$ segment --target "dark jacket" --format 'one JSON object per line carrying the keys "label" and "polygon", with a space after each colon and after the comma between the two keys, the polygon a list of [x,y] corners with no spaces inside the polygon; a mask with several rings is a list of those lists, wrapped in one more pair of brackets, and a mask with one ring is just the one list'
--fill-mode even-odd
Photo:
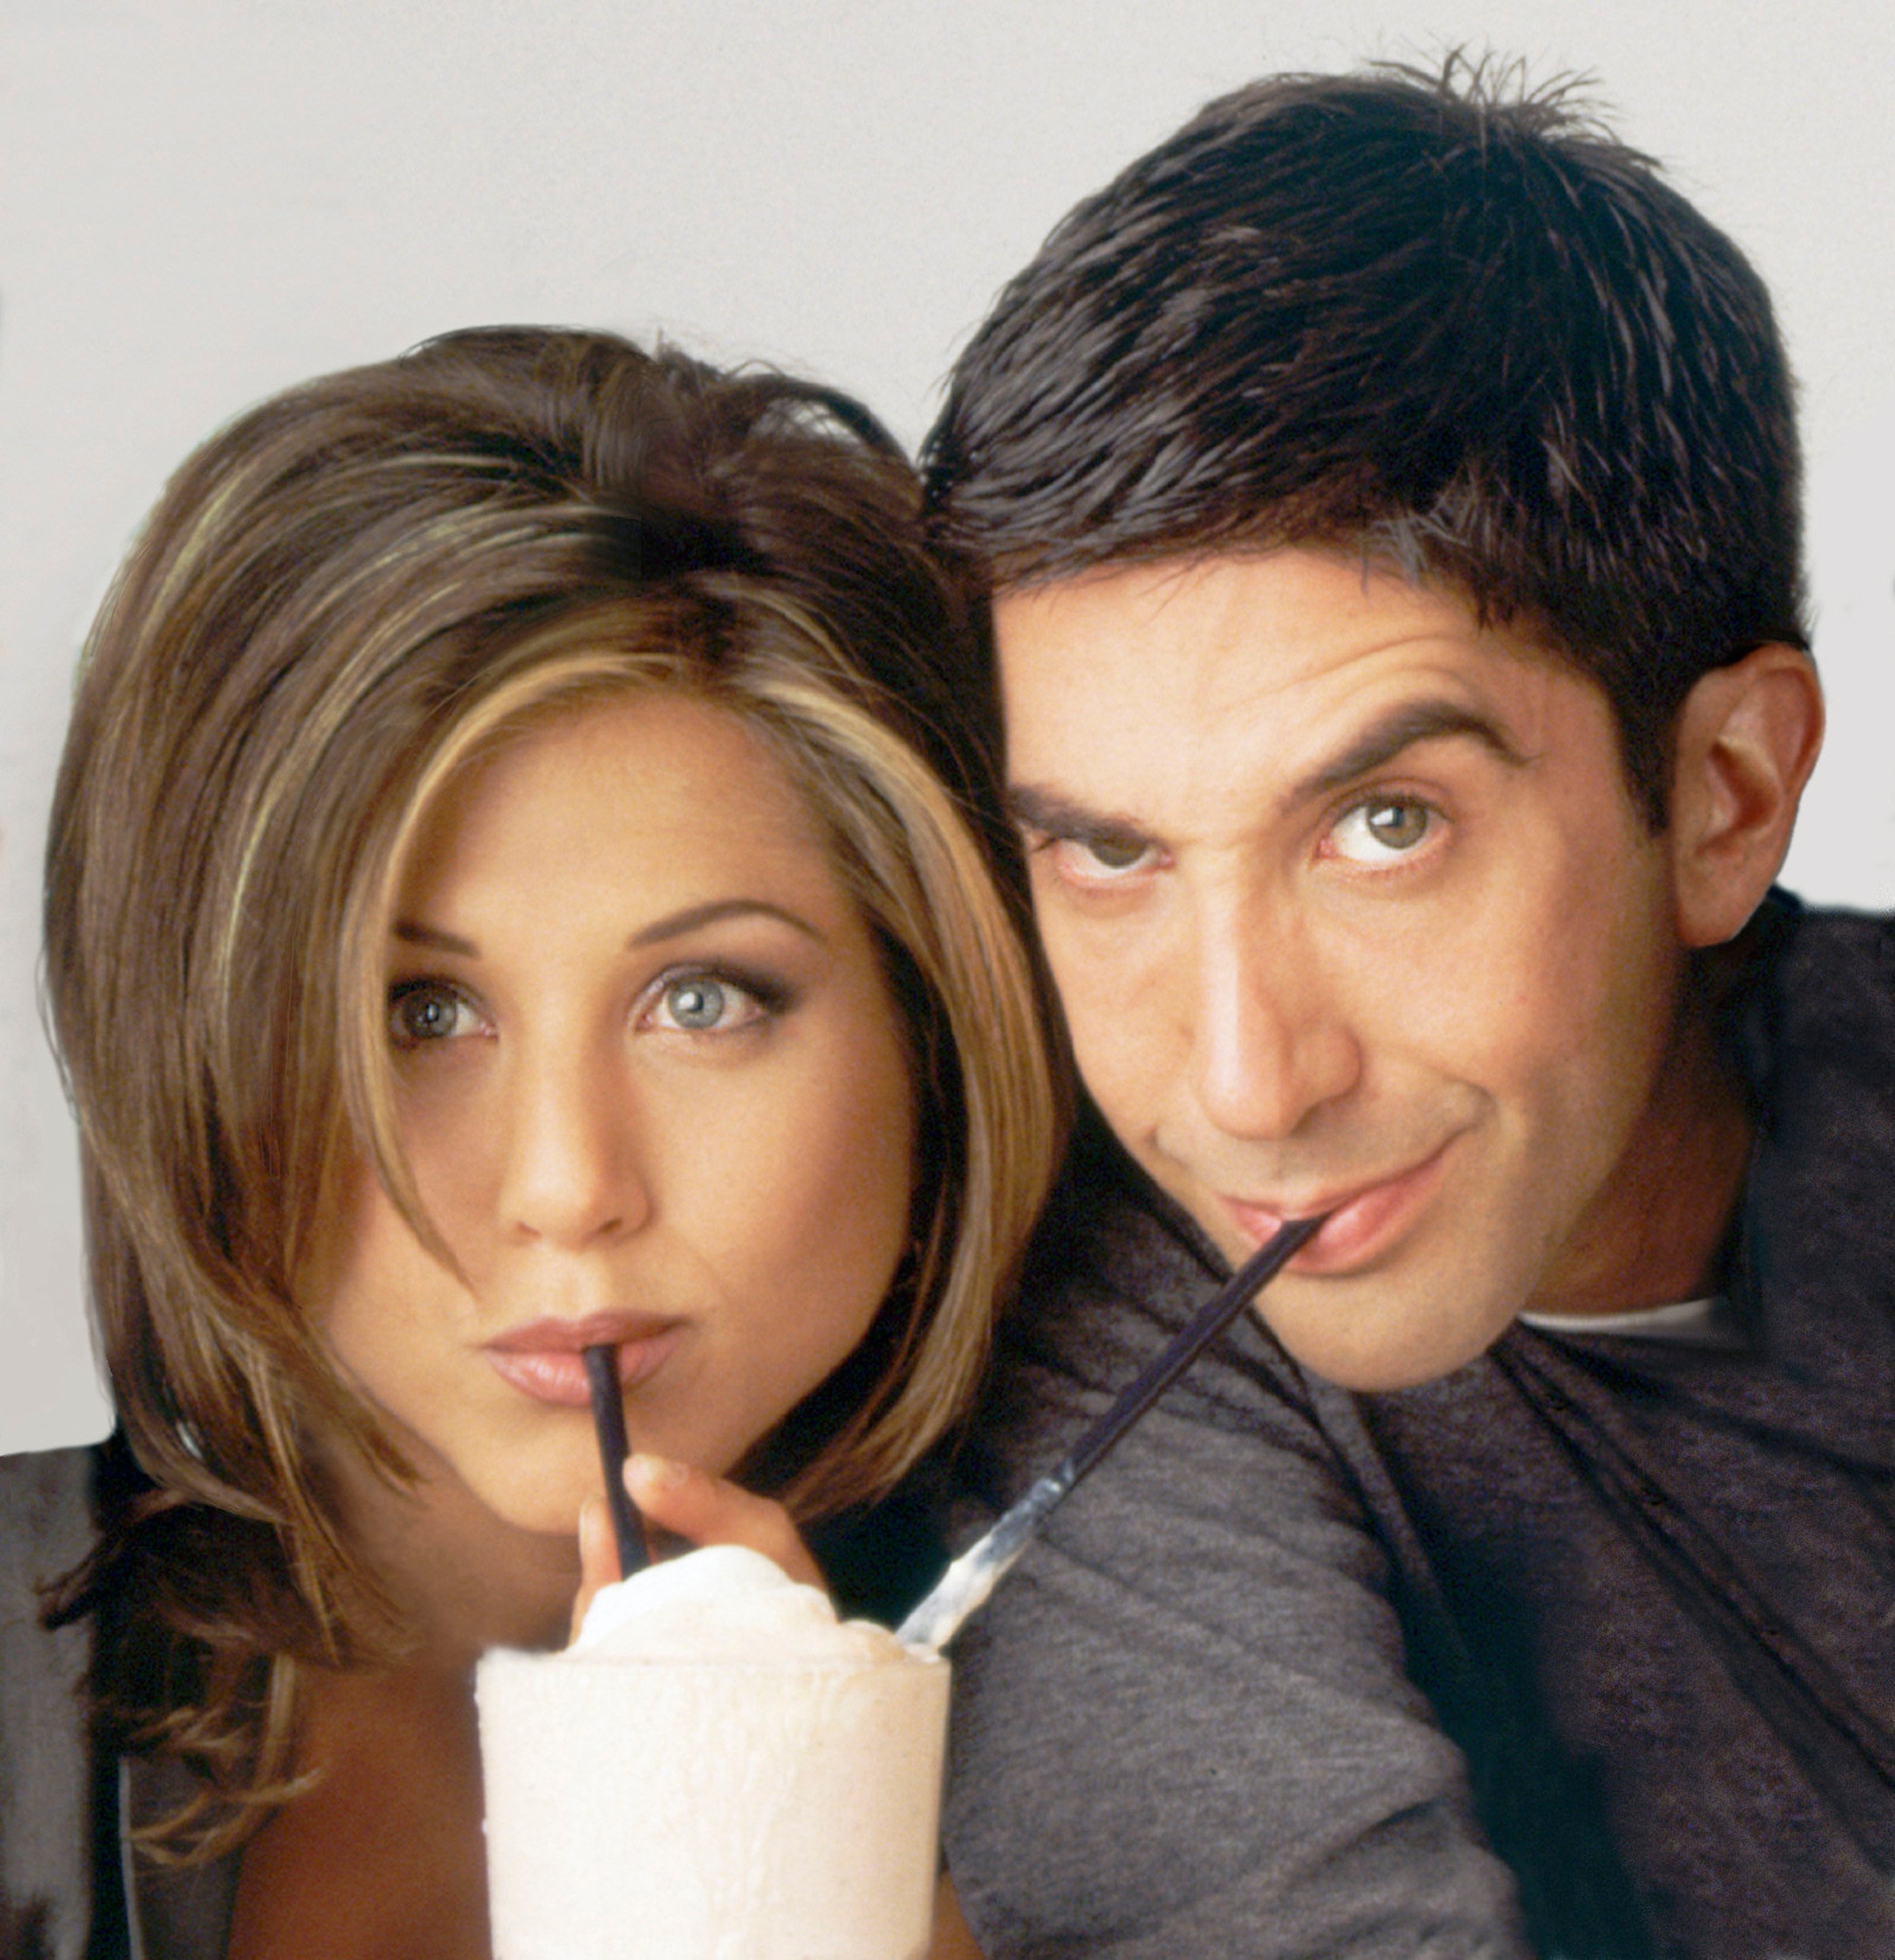
{"label": "dark jacket", "polygon": [[93,1488],[104,1458],[103,1448],[62,1449],[0,1458],[0,1960],[218,1960],[226,1949],[236,1876],[235,1857],[176,1873],[140,1866],[129,1896],[124,1876],[135,1869],[123,1840],[129,1822],[160,1817],[176,1808],[190,1788],[187,1776],[172,1764],[116,1758],[92,1749],[81,1694],[90,1656],[89,1629],[82,1624],[49,1633],[40,1623],[40,1589],[75,1567],[94,1542]]}
{"label": "dark jacket", "polygon": [[[1726,1281],[1726,1309],[1693,1341],[1514,1327],[1467,1368],[1414,1389],[1352,1396],[1301,1370],[1250,1317],[1211,1351],[1057,1516],[958,1647],[947,1848],[965,1911],[989,1960],[1028,1956],[1556,1956],[1562,1960],[1850,1960],[1895,1953],[1895,932],[1883,918],[1808,912],[1778,899],[1758,922],[1753,967],[1728,1031],[1753,1099],[1757,1137]],[[1103,1137],[1094,1138],[1047,1218],[1024,1309],[1008,1324],[964,1480],[983,1513],[1043,1472],[1222,1274],[1216,1255]]]}

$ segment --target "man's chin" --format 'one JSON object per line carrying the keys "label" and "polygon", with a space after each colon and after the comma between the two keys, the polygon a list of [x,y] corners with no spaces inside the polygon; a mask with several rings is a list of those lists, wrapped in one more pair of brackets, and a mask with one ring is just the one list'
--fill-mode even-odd
{"label": "man's chin", "polygon": [[1300,1365],[1333,1385],[1352,1392],[1378,1393],[1412,1388],[1453,1374],[1484,1354],[1511,1323],[1516,1310],[1511,1303],[1494,1303],[1485,1312],[1470,1307],[1467,1293],[1457,1293],[1450,1304],[1433,1293],[1391,1297],[1393,1288],[1369,1281],[1339,1281],[1296,1275],[1264,1294],[1256,1309],[1284,1350]]}

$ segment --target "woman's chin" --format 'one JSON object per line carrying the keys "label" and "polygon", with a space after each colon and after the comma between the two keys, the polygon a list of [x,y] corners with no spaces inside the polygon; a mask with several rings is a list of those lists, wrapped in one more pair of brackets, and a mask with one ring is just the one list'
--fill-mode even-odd
{"label": "woman's chin", "polygon": [[397,1445],[416,1475],[396,1497],[399,1522],[372,1492],[387,1493],[390,1488],[375,1478],[365,1490],[362,1478],[351,1479],[358,1513],[366,1497],[369,1507],[406,1536],[435,1538],[473,1557],[484,1541],[528,1538],[557,1539],[572,1547],[582,1503],[600,1491],[600,1469],[589,1430],[582,1440],[584,1446],[465,1448],[444,1447],[398,1421],[393,1424]]}
{"label": "woman's chin", "polygon": [[516,1468],[485,1465],[456,1466],[458,1481],[475,1514],[467,1521],[475,1528],[498,1529],[502,1535],[561,1539],[569,1545],[575,1539],[580,1511],[586,1499],[600,1494],[600,1475],[596,1459],[582,1466],[524,1465]]}

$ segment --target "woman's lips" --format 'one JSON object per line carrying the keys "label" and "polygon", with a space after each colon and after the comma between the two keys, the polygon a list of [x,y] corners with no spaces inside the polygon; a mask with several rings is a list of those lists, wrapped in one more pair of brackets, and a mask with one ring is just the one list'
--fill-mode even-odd
{"label": "woman's lips", "polygon": [[588,1347],[605,1344],[616,1349],[619,1379],[627,1388],[654,1373],[677,1345],[684,1332],[683,1322],[648,1316],[605,1313],[575,1320],[549,1318],[511,1328],[485,1344],[481,1351],[498,1376],[515,1389],[537,1401],[556,1406],[583,1409],[590,1406],[590,1390],[582,1352]]}
{"label": "woman's lips", "polygon": [[1222,1200],[1228,1214],[1246,1235],[1261,1244],[1289,1217],[1328,1214],[1320,1230],[1295,1255],[1287,1269],[1311,1274],[1339,1274],[1365,1264],[1382,1252],[1410,1225],[1432,1198],[1443,1176],[1451,1144],[1444,1144],[1412,1169],[1377,1183],[1327,1196],[1319,1195],[1291,1211],[1280,1211],[1232,1198]]}

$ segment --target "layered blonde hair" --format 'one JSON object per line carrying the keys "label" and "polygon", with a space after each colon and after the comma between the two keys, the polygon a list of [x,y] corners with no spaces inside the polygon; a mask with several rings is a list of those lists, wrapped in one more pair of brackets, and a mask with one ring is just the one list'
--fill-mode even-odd
{"label": "layered blonde hair", "polygon": [[94,1699],[119,1744],[181,1754],[225,1796],[181,1834],[202,1852],[233,1843],[287,1787],[297,1662],[348,1662],[398,1640],[318,1473],[309,1440],[345,1440],[397,1481],[407,1470],[372,1408],[334,1367],[298,1297],[346,1179],[365,1160],[428,1239],[393,1121],[384,969],[388,918],[405,854],[430,805],[468,761],[524,722],[643,689],[680,692],[735,714],[770,746],[825,826],[837,868],[874,933],[910,1038],[920,1135],[912,1251],[862,1348],[753,1454],[747,1474],[810,1518],[884,1493],[963,1410],[1053,1162],[1062,1115],[983,729],[992,718],[944,676],[977,668],[956,651],[978,628],[950,571],[922,542],[916,480],[891,441],[846,397],[771,373],[726,374],[601,334],[521,329],[475,331],[293,390],[244,415],[190,459],[171,482],[107,601],[85,652],[53,810],[46,883],[47,999],[80,1128],[91,1289],[124,1439],[98,1549],[58,1608],[98,1621]]}

